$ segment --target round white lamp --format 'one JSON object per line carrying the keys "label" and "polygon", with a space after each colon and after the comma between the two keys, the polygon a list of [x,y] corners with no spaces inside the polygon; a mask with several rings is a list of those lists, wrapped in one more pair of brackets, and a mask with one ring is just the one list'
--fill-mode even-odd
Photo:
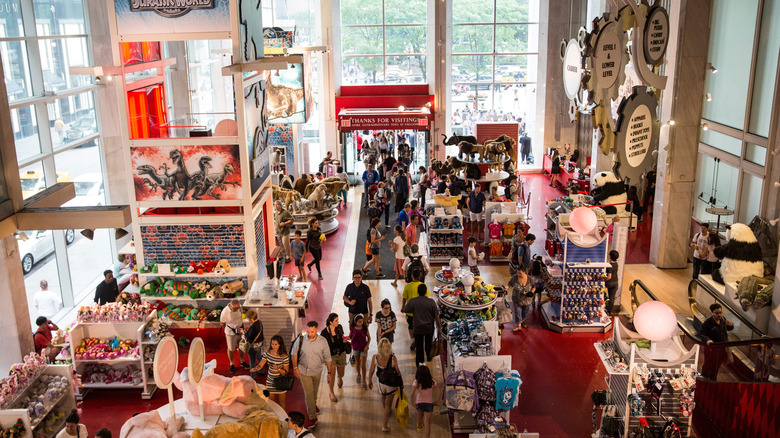
{"label": "round white lamp", "polygon": [[464,285],[464,289],[466,294],[470,294],[472,290],[472,286],[474,285],[475,281],[474,276],[471,274],[466,274],[461,280],[462,284]]}
{"label": "round white lamp", "polygon": [[569,217],[569,221],[570,225],[575,232],[579,233],[581,242],[584,234],[588,234],[596,228],[597,222],[597,216],[589,207],[578,207],[572,211]]}
{"label": "round white lamp", "polygon": [[456,258],[451,258],[449,262],[449,266],[451,271],[453,271],[453,272],[457,270],[461,267],[461,263],[460,259]]}
{"label": "round white lamp", "polygon": [[651,351],[656,351],[656,342],[664,341],[672,337],[677,331],[677,320],[674,311],[665,303],[658,301],[649,301],[641,305],[635,310],[633,319],[636,330],[643,337],[651,341]]}

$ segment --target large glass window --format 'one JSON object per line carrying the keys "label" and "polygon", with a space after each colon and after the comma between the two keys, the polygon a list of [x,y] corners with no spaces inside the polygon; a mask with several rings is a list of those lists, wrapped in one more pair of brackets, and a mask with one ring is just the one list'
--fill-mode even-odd
{"label": "large glass window", "polygon": [[423,0],[341,0],[341,24],[342,84],[381,84],[428,83],[427,65],[427,2]]}
{"label": "large glass window", "polygon": [[[3,13],[0,19],[0,45],[8,97],[12,103],[25,99],[23,105],[11,109],[11,125],[14,135],[23,197],[27,198],[58,182],[75,182],[76,197],[67,206],[106,205],[99,123],[99,112],[94,91],[89,88],[93,81],[92,77],[70,74],[70,67],[92,65],[87,33],[86,16],[82,0],[32,0],[34,15],[26,16],[14,0],[3,5]],[[44,279],[48,284],[48,289],[59,293],[64,303],[76,303],[92,293],[104,270],[112,266],[111,245],[114,230],[96,230],[94,240],[86,240],[78,230],[23,230],[24,234],[19,233],[20,261],[22,265],[32,321],[40,314],[33,301]],[[24,35],[25,41],[14,40]],[[56,321],[57,315],[47,315]],[[74,93],[74,89],[84,90]]]}
{"label": "large glass window", "polygon": [[476,122],[518,121],[521,132],[528,132],[531,137],[536,125],[536,91],[539,39],[539,0],[454,0],[452,6],[452,49],[450,113],[453,133],[462,134],[474,134]]}

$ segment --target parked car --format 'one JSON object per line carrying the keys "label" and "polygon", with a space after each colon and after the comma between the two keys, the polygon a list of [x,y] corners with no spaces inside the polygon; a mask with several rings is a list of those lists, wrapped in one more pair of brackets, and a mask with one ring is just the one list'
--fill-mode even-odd
{"label": "parked car", "polygon": [[[18,245],[21,258],[22,268],[25,275],[29,273],[35,265],[49,255],[54,252],[54,245],[51,230],[38,230],[36,231],[24,231],[28,238],[25,242],[18,234],[17,237]],[[66,245],[70,245],[75,239],[75,234],[74,230],[65,230]]]}
{"label": "parked car", "polygon": [[[40,192],[46,187],[43,172],[39,170],[29,170],[27,171],[20,171],[20,179],[23,197],[25,199]],[[63,172],[57,171],[57,182],[67,182],[71,181],[70,176],[67,172]]]}
{"label": "parked car", "polygon": [[63,140],[66,142],[73,142],[90,135],[97,133],[97,127],[95,114],[94,110],[92,110],[80,117],[79,117],[67,128],[65,136]]}

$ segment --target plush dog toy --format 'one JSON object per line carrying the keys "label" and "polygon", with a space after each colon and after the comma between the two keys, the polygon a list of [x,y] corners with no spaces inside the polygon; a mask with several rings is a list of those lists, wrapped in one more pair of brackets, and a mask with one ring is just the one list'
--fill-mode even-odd
{"label": "plush dog toy", "polygon": [[231,269],[231,265],[227,259],[220,259],[217,263],[215,267],[215,272],[222,274],[230,273]]}
{"label": "plush dog toy", "polygon": [[323,206],[323,202],[326,192],[326,186],[322,185],[318,185],[308,198],[312,205],[316,209],[321,209]]}

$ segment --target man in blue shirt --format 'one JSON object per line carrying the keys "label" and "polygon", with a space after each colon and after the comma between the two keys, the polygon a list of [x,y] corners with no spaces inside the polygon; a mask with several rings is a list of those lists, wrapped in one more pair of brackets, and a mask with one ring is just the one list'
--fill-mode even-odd
{"label": "man in blue shirt", "polygon": [[471,234],[475,236],[475,222],[477,226],[476,229],[477,234],[482,229],[482,225],[481,221],[484,204],[486,200],[485,194],[481,192],[481,187],[479,183],[475,183],[474,190],[469,195],[467,201],[470,214],[470,224]]}
{"label": "man in blue shirt", "polygon": [[406,227],[410,223],[409,219],[409,215],[408,214],[412,206],[408,203],[406,203],[403,209],[399,212],[398,217],[398,225],[400,225],[404,230]]}
{"label": "man in blue shirt", "polygon": [[379,176],[378,172],[374,169],[373,165],[369,164],[366,169],[363,173],[362,178],[364,185],[365,192],[364,193],[365,203],[364,207],[368,207],[368,203],[369,195],[368,197],[369,187],[379,181]]}

